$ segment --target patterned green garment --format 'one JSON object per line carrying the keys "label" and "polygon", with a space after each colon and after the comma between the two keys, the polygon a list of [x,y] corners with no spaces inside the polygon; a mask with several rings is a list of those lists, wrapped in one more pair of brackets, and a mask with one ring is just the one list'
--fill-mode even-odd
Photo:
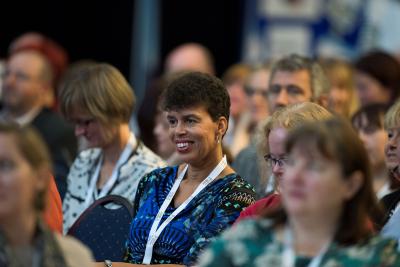
{"label": "patterned green garment", "polygon": [[[226,231],[219,239],[215,240],[200,258],[199,266],[203,267],[208,266],[222,267],[227,266],[257,266],[261,267],[274,266],[282,266],[282,256],[284,247],[281,241],[278,241],[271,226],[271,221],[265,220],[245,220]],[[341,247],[336,244],[332,244],[322,259],[321,266],[326,267],[337,267],[341,266],[346,267],[389,266],[400,266],[400,254],[396,251],[397,245],[396,241],[376,236],[370,239],[363,244],[346,247]],[[310,258],[301,257],[297,257],[295,263],[296,267],[308,266]]]}

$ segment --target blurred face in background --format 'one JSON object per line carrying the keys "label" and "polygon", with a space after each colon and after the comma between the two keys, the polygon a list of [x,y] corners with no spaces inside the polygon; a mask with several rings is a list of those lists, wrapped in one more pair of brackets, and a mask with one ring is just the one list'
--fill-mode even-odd
{"label": "blurred face in background", "polygon": [[230,115],[235,119],[237,119],[244,112],[248,109],[248,104],[246,94],[244,90],[243,82],[238,80],[233,82],[226,86],[230,99],[231,104],[230,109]]}
{"label": "blurred face in background", "polygon": [[[360,138],[363,142],[368,154],[371,165],[373,169],[377,169],[382,168],[385,164],[385,145],[387,142],[387,134],[383,127],[378,125],[375,123],[368,121],[367,115],[364,113],[357,117],[357,119],[353,121],[353,125],[357,131]],[[383,125],[383,114],[382,114],[379,125]]]}
{"label": "blurred face in background", "polygon": [[343,115],[348,114],[350,95],[349,91],[345,88],[343,87],[339,84],[332,84],[332,86],[328,96],[328,106],[329,110],[330,110],[336,114]]}
{"label": "blurred face in background", "polygon": [[267,97],[268,93],[268,86],[269,76],[270,72],[265,69],[260,69],[252,73],[251,73],[245,85],[245,92],[247,96],[248,103],[248,107],[250,111],[252,120],[253,123],[257,123],[262,120],[269,116],[269,110]]}
{"label": "blurred face in background", "polygon": [[153,132],[156,138],[157,146],[157,154],[161,156],[164,159],[168,159],[175,151],[175,145],[171,140],[169,134],[169,126],[168,121],[167,121],[165,112],[161,112],[156,115],[155,122],[155,126]]}
{"label": "blurred face in background", "polygon": [[284,107],[291,104],[300,103],[313,100],[312,99],[311,78],[308,70],[302,70],[291,72],[278,70],[274,75],[271,80],[268,97],[269,105],[271,113],[275,111],[279,108]]}
{"label": "blurred face in background", "polygon": [[355,77],[357,94],[359,99],[360,105],[363,106],[370,104],[377,103],[381,103],[386,104],[390,102],[391,98],[390,90],[386,89],[380,82],[371,76],[363,72],[357,71]]}
{"label": "blurred face in background", "polygon": [[32,212],[36,212],[34,206],[36,195],[39,191],[44,191],[47,183],[47,179],[43,179],[44,177],[41,171],[34,169],[21,153],[16,143],[17,141],[12,134],[0,133],[0,222],[10,219],[19,217],[23,214],[32,214]]}
{"label": "blurred face in background", "polygon": [[12,56],[7,63],[3,76],[2,100],[5,107],[15,112],[20,113],[26,112],[41,103],[41,99],[46,91],[45,90],[45,84],[41,75],[44,67],[43,58],[36,52],[27,51],[25,52],[20,52]]}
{"label": "blurred face in background", "polygon": [[323,69],[330,83],[330,87],[328,95],[328,99],[327,108],[335,114],[340,115],[346,118],[350,117],[351,113],[356,109],[357,104],[355,95],[354,76],[354,72],[351,64],[346,61],[336,58],[322,58],[319,62]]}
{"label": "blurred face in background", "polygon": [[351,197],[348,184],[343,174],[341,165],[335,160],[326,158],[314,147],[305,146],[300,144],[295,144],[289,154],[282,181],[282,188],[281,190],[284,206],[289,216],[297,216],[312,215],[323,216],[327,213],[333,212],[340,215],[340,213],[345,202]]}

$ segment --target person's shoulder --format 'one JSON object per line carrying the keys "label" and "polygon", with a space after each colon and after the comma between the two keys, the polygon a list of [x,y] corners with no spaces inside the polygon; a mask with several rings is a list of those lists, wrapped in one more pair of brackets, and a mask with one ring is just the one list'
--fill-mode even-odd
{"label": "person's shoulder", "polygon": [[398,203],[400,200],[400,189],[397,189],[397,190],[386,195],[381,199],[381,203],[383,204],[386,209],[390,209],[396,207]]}
{"label": "person's shoulder", "polygon": [[369,238],[364,242],[363,242],[353,248],[357,249],[367,249],[371,251],[371,252],[375,251],[377,253],[385,252],[386,253],[390,252],[395,252],[397,253],[398,242],[392,238],[384,237],[380,235],[376,235],[374,236]]}
{"label": "person's shoulder", "polygon": [[220,201],[218,202],[218,206],[225,210],[233,210],[241,212],[245,208],[255,202],[256,196],[255,190],[254,190],[253,186],[248,183],[235,173],[225,176],[220,182],[225,184],[219,186]]}
{"label": "person's shoulder", "polygon": [[93,163],[94,164],[100,156],[102,151],[101,150],[100,148],[91,148],[87,149],[80,151],[76,158],[74,162],[74,165],[85,165],[91,163]]}
{"label": "person's shoulder", "polygon": [[136,197],[137,201],[140,201],[136,204],[139,208],[141,205],[142,201],[152,195],[156,192],[160,190],[165,190],[167,183],[173,183],[174,178],[175,178],[178,166],[171,167],[167,166],[168,167],[158,168],[144,175],[140,180],[137,189]]}
{"label": "person's shoulder", "polygon": [[257,219],[251,218],[253,219],[245,219],[241,221],[234,225],[223,233],[223,238],[229,240],[235,240],[242,239],[242,240],[246,239],[255,240],[262,237],[269,240],[273,238],[272,237],[274,229],[273,228],[273,224],[272,220],[266,219]]}
{"label": "person's shoulder", "polygon": [[369,238],[364,241],[354,245],[346,247],[347,246],[341,247],[341,253],[337,254],[342,256],[341,262],[351,261],[352,262],[358,262],[363,264],[363,266],[399,266],[400,262],[400,255],[397,249],[398,245],[397,241],[389,238],[386,238],[378,235]]}
{"label": "person's shoulder", "polygon": [[149,148],[146,146],[139,140],[138,142],[138,146],[134,155],[136,154],[137,156],[135,159],[136,162],[139,163],[149,166],[155,167],[165,167],[166,165],[165,161],[163,160]]}
{"label": "person's shoulder", "polygon": [[68,267],[92,266],[94,261],[90,250],[84,245],[80,242],[74,238],[69,236],[63,236],[59,234],[55,234],[55,238],[64,256],[66,262]]}
{"label": "person's shoulder", "polygon": [[227,181],[226,184],[227,189],[226,192],[245,192],[255,197],[256,195],[254,187],[240,176],[240,175],[236,173],[232,173],[228,175],[223,178]]}
{"label": "person's shoulder", "polygon": [[275,193],[271,193],[265,197],[260,199],[253,204],[252,206],[253,206],[256,208],[264,210],[265,208],[269,208],[276,205],[281,202],[281,198],[280,194]]}
{"label": "person's shoulder", "polygon": [[166,181],[174,178],[176,174],[178,167],[179,166],[165,166],[167,167],[163,167],[157,168],[148,173],[142,178],[140,182],[141,186],[152,184],[157,184],[161,181]]}
{"label": "person's shoulder", "polygon": [[101,154],[101,149],[97,148],[90,148],[92,149],[87,149],[82,151],[78,154],[70,168],[69,172],[68,177],[74,177],[81,176],[82,174],[95,167]]}

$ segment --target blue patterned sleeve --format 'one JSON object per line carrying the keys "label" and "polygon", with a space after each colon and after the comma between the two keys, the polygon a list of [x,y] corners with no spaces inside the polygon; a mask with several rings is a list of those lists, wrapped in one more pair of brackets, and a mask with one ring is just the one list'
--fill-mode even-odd
{"label": "blue patterned sleeve", "polygon": [[134,216],[132,217],[135,217],[137,212],[143,203],[148,197],[150,195],[153,188],[153,184],[158,182],[157,181],[164,178],[168,170],[168,168],[158,168],[143,176],[139,182],[134,201],[133,206],[134,204]]}
{"label": "blue patterned sleeve", "polygon": [[216,196],[218,200],[213,216],[210,222],[199,226],[201,229],[198,230],[194,236],[195,242],[184,259],[183,263],[186,265],[192,265],[196,263],[199,255],[218,235],[233,224],[243,209],[251,204],[255,202],[256,195],[253,187],[242,179],[238,178],[233,181],[230,186],[226,188],[221,196]]}
{"label": "blue patterned sleeve", "polygon": [[[139,182],[134,201],[133,206],[134,204],[134,211],[133,218],[135,217],[139,209],[149,195],[152,189],[152,185],[156,180],[161,179],[166,168],[158,168],[143,176]],[[130,262],[131,258],[129,244],[129,239],[128,239],[125,244],[125,253],[123,258],[125,262]],[[132,230],[131,228],[130,231]]]}

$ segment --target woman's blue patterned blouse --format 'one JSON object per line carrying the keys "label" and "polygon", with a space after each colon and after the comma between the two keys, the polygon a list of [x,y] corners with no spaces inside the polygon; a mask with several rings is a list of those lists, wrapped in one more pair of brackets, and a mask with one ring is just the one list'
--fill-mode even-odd
{"label": "woman's blue patterned blouse", "polygon": [[[243,209],[255,201],[255,193],[253,187],[236,174],[230,174],[211,183],[190,202],[187,207],[176,216],[167,226],[160,235],[153,248],[153,254],[151,264],[178,264],[191,265],[195,263],[199,254],[211,241],[215,237],[234,222]],[[135,216],[131,224],[129,236],[126,245],[125,261],[138,264],[142,263],[149,232],[153,222],[162,204],[170,191],[177,176],[178,166],[157,169],[143,177],[139,184],[135,202]],[[160,225],[175,209],[172,202],[166,211]]]}

